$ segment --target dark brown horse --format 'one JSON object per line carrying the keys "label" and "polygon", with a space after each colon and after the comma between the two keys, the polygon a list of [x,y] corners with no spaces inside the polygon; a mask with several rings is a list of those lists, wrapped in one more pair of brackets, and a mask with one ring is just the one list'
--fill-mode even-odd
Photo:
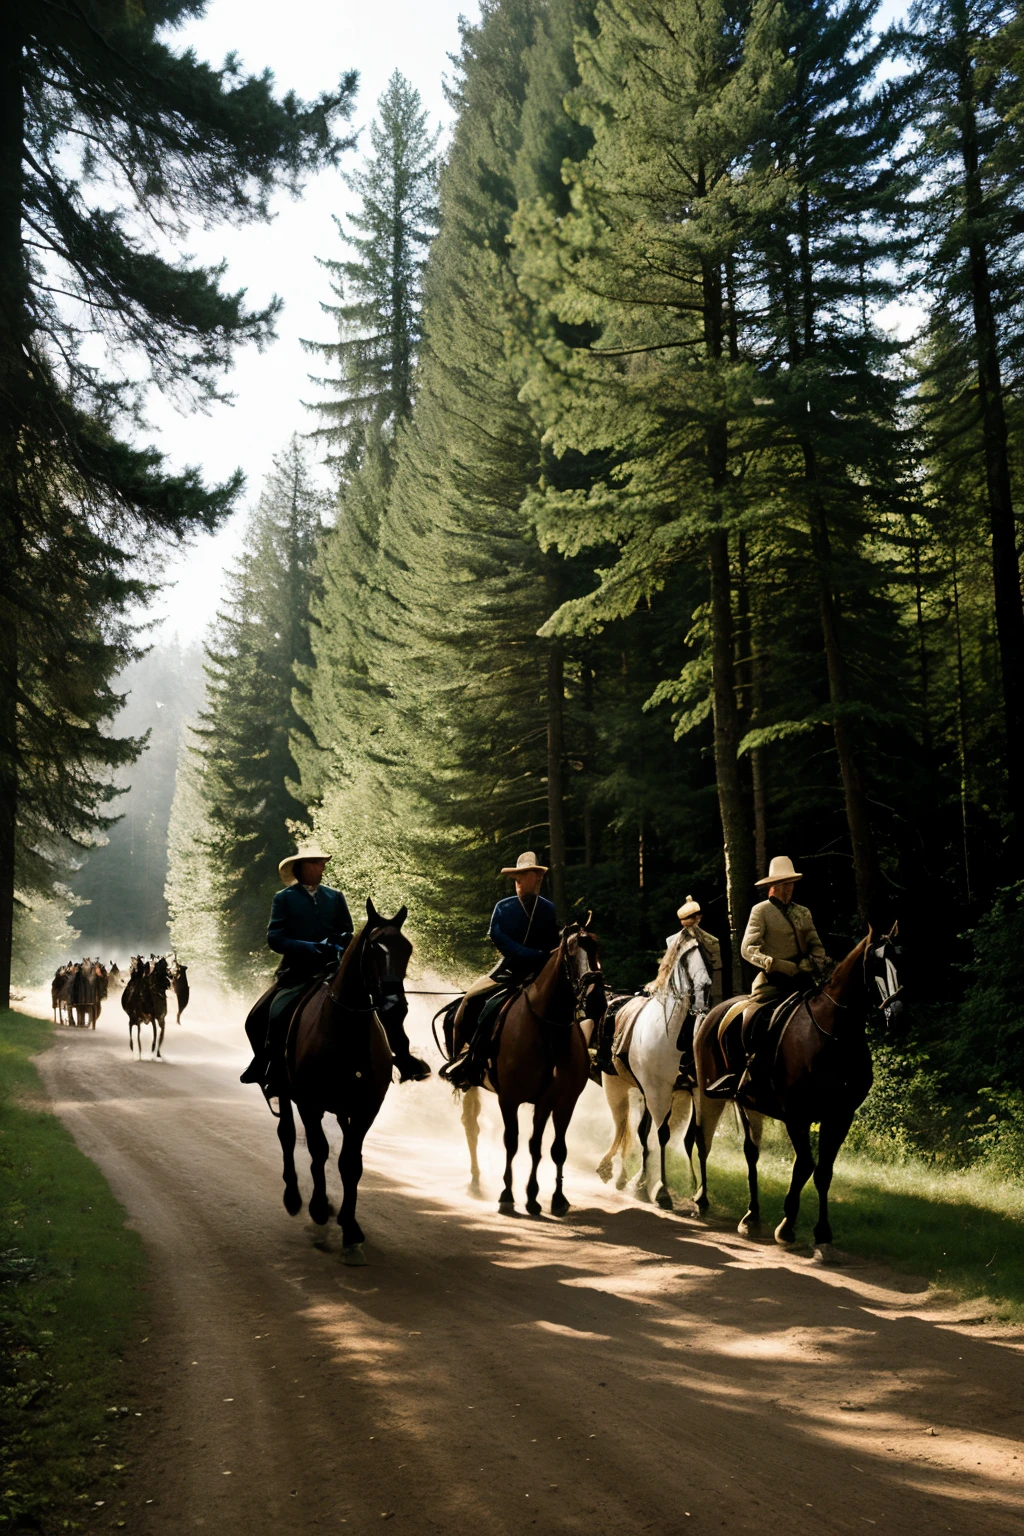
{"label": "dark brown horse", "polygon": [[290,1215],[303,1208],[294,1161],[296,1133],[292,1105],[296,1107],[304,1127],[314,1187],[308,1208],[313,1222],[323,1225],[331,1214],[326,1191],[326,1162],[330,1147],[322,1125],[324,1114],[335,1115],[343,1133],[338,1163],[344,1194],[337,1218],[342,1229],[343,1259],[348,1264],[365,1264],[364,1235],[355,1215],[364,1139],[378,1113],[392,1081],[393,1056],[381,1020],[392,1014],[403,1019],[408,1008],[403,985],[413,947],[400,931],[407,914],[405,906],[391,919],[382,917],[367,900],[367,924],[347,947],[338,970],[330,982],[318,982],[299,1002],[291,1018],[286,1048],[285,1079],[280,1085],[278,1134],[283,1152],[284,1204]]}
{"label": "dark brown horse", "polygon": [[[784,1218],[775,1231],[776,1240],[785,1247],[794,1244],[801,1192],[812,1174],[819,1197],[818,1219],[813,1231],[817,1258],[828,1259],[832,1237],[827,1201],[835,1162],[855,1115],[871,1087],[873,1072],[866,1027],[869,1016],[880,1013],[887,1023],[901,1011],[894,932],[876,943],[871,932],[837,965],[828,981],[798,1003],[782,1030],[760,1048],[766,1059],[737,1099],[743,1127],[751,1205],[738,1228],[744,1236],[759,1232],[760,1218],[757,1171],[761,1118],[766,1115],[784,1122],[795,1152],[790,1186],[784,1202]],[[720,1040],[720,1027],[729,1010],[742,999],[732,999],[711,1009],[696,1030],[694,1047],[697,1082],[693,1093],[694,1109],[685,1138],[688,1153],[696,1145],[699,1162],[699,1183],[694,1199],[699,1212],[707,1211],[707,1157],[725,1099],[707,1097],[706,1089],[732,1067],[727,1043]],[[811,1126],[819,1124],[817,1162],[811,1150]],[[728,1028],[740,1028],[739,1016]]]}
{"label": "dark brown horse", "polygon": [[172,975],[172,984],[177,1006],[176,1023],[180,1025],[182,1013],[189,1003],[190,991],[186,965],[175,960],[174,969]]}
{"label": "dark brown horse", "polygon": [[[553,1215],[564,1216],[570,1208],[563,1191],[563,1171],[567,1153],[566,1133],[577,1102],[589,1078],[588,1037],[595,1021],[603,1016],[606,1006],[605,988],[595,936],[587,930],[587,924],[572,923],[563,929],[559,944],[535,980],[513,997],[502,1013],[495,1064],[486,1085],[497,1093],[503,1120],[506,1161],[504,1185],[498,1209],[509,1214],[515,1209],[511,1170],[519,1141],[518,1113],[521,1103],[535,1106],[530,1142],[531,1172],[526,1188],[528,1213],[540,1214],[537,1174],[545,1128],[550,1116],[555,1131],[550,1153],[556,1169],[556,1184],[550,1207]],[[590,1025],[585,1035],[581,1019]]]}

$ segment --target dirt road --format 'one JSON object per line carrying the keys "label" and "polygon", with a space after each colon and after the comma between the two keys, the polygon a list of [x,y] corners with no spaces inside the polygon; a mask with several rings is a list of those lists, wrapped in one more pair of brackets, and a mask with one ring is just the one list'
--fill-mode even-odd
{"label": "dirt road", "polygon": [[198,1010],[181,1029],[169,1026],[165,1063],[129,1061],[119,1009],[93,1033],[64,1031],[40,1064],[47,1086],[80,1146],[99,1163],[147,1244],[153,1267],[152,1325],[132,1370],[128,1484],[94,1511],[94,1525],[162,1536],[204,1528],[234,1536],[331,1530],[365,1533],[393,1518],[395,1532],[578,1532],[593,1536],[714,1531],[773,1533],[1004,1533],[1024,1531],[1024,1337],[983,1335],[933,1306],[912,1283],[870,1265],[823,1271],[797,1256],[630,1203],[587,1173],[606,1127],[602,1097],[590,1087],[570,1135],[572,1215],[565,1220],[499,1217],[496,1105],[489,1103],[483,1150],[489,1197],[483,1204],[464,1195],[467,1171],[456,1112],[441,1084],[395,1087],[369,1140],[360,1205],[370,1267],[343,1268],[339,1233],[284,1214],[274,1126],[256,1091],[238,1085],[237,1024]]}

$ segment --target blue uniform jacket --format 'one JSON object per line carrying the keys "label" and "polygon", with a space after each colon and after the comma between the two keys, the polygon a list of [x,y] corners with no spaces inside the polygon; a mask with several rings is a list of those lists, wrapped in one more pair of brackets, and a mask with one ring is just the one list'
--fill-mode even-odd
{"label": "blue uniform jacket", "polygon": [[279,979],[297,984],[320,971],[331,957],[324,945],[333,945],[343,950],[353,937],[353,923],[342,892],[321,885],[311,894],[303,885],[294,885],[278,891],[274,896],[267,936],[268,947],[284,956],[278,973]]}
{"label": "blue uniform jacket", "polygon": [[500,968],[519,976],[538,971],[561,940],[554,904],[544,897],[537,896],[532,921],[517,895],[500,900],[494,908],[488,935],[508,963]]}

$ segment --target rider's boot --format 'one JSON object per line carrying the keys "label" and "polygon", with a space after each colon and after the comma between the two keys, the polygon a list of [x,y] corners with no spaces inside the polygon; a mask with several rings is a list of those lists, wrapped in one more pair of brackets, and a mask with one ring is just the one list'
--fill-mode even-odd
{"label": "rider's boot", "polygon": [[241,1075],[239,1081],[244,1084],[250,1084],[254,1083],[262,1085],[266,1078],[268,1062],[265,1054],[261,1055],[257,1054],[253,1058],[249,1065]]}
{"label": "rider's boot", "polygon": [[428,1063],[412,1054],[410,1045],[402,1020],[393,1014],[389,1017],[389,1009],[378,1013],[398,1068],[401,1082],[425,1080],[431,1076],[431,1069]]}

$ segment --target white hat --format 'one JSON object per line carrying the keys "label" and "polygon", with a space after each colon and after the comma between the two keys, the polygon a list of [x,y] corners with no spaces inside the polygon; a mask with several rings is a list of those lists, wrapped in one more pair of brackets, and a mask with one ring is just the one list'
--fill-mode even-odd
{"label": "white hat", "polygon": [[278,867],[280,879],[286,887],[298,883],[291,867],[296,863],[306,860],[320,860],[329,861],[332,855],[324,851],[315,843],[299,846],[295,854],[289,856],[280,862]]}
{"label": "white hat", "polygon": [[699,916],[701,912],[701,904],[690,895],[688,895],[685,900],[683,905],[677,910],[677,917],[681,921],[687,918]]}
{"label": "white hat", "polygon": [[532,851],[528,851],[519,855],[515,867],[506,867],[501,870],[501,874],[505,876],[514,876],[533,871],[538,871],[546,874],[549,867],[540,865],[537,861],[536,854]]}
{"label": "white hat", "polygon": [[771,859],[767,876],[755,882],[758,887],[798,880],[803,877],[801,873],[795,871],[791,859],[787,856],[776,856]]}

